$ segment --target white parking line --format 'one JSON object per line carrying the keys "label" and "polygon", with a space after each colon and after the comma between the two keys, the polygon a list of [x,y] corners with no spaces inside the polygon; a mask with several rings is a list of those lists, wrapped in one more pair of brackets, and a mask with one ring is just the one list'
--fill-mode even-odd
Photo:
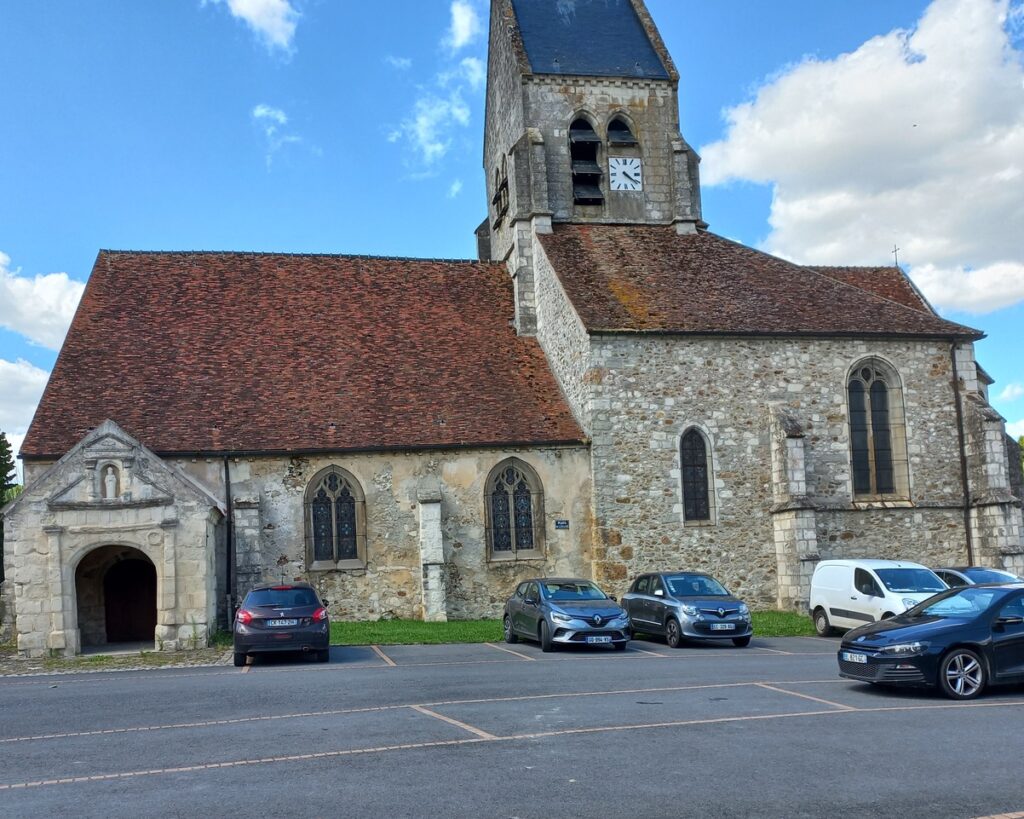
{"label": "white parking line", "polygon": [[530,656],[487,641],[484,645],[516,656],[528,661],[534,661],[537,659]]}
{"label": "white parking line", "polygon": [[758,683],[758,687],[765,689],[798,697],[824,704],[847,710],[853,710],[853,707],[821,698],[799,692],[791,691],[766,683]]}
{"label": "white parking line", "polygon": [[393,667],[397,665],[390,657],[383,652],[379,646],[375,645],[371,645],[370,647],[374,652],[377,655],[389,666]]}
{"label": "white parking line", "polygon": [[471,733],[483,739],[490,740],[497,739],[494,735],[463,722],[417,705],[415,705],[410,708],[417,712],[440,720]]}

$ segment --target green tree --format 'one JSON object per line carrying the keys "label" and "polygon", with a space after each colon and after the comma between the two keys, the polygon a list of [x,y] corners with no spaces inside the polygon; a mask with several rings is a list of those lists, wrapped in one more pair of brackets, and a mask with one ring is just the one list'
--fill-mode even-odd
{"label": "green tree", "polygon": [[[12,448],[5,434],[0,430],[0,507],[10,498],[16,497],[17,490],[15,465]],[[3,560],[4,556],[4,530],[2,517],[0,520],[0,583],[4,580]]]}
{"label": "green tree", "polygon": [[5,433],[0,430],[0,498],[6,497],[7,493],[17,485],[16,480],[16,472],[13,451]]}

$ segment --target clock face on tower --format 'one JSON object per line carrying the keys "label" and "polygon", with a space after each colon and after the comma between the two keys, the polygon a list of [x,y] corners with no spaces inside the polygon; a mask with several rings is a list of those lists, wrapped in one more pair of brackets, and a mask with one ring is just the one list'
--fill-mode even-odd
{"label": "clock face on tower", "polygon": [[630,157],[609,157],[609,175],[611,191],[642,191],[642,164],[640,158]]}

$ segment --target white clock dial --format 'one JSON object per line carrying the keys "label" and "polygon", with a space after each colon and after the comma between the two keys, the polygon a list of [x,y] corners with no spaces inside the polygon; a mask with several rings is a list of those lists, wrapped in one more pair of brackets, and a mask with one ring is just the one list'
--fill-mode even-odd
{"label": "white clock dial", "polygon": [[640,158],[630,157],[609,157],[609,175],[611,191],[642,191],[642,164]]}

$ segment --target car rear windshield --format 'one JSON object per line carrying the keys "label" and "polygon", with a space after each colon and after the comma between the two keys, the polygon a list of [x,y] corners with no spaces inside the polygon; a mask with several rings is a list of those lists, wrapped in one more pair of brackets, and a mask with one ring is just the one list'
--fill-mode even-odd
{"label": "car rear windshield", "polygon": [[930,570],[922,568],[895,568],[891,569],[877,569],[876,573],[889,591],[896,593],[936,592],[945,590],[947,586]]}
{"label": "car rear windshield", "polygon": [[576,583],[546,582],[542,584],[547,598],[551,600],[560,601],[589,600],[598,600],[605,599],[606,595],[597,587],[590,583]]}
{"label": "car rear windshield", "polygon": [[960,589],[955,593],[934,602],[926,601],[910,610],[908,614],[915,616],[920,616],[954,618],[972,618],[986,611],[996,602],[1004,597],[1008,592],[1004,590],[989,588],[985,589],[968,586]]}
{"label": "car rear windshield", "polygon": [[978,568],[972,568],[964,571],[963,573],[976,583],[998,583],[1019,582],[1018,578],[1010,573],[997,570]]}
{"label": "car rear windshield", "polygon": [[670,576],[666,578],[671,594],[676,597],[685,596],[726,596],[730,593],[716,580],[707,576],[695,574],[681,574]]}
{"label": "car rear windshield", "polygon": [[293,607],[318,605],[319,602],[314,591],[308,588],[299,588],[283,587],[255,590],[250,592],[245,602],[245,606],[268,607]]}

